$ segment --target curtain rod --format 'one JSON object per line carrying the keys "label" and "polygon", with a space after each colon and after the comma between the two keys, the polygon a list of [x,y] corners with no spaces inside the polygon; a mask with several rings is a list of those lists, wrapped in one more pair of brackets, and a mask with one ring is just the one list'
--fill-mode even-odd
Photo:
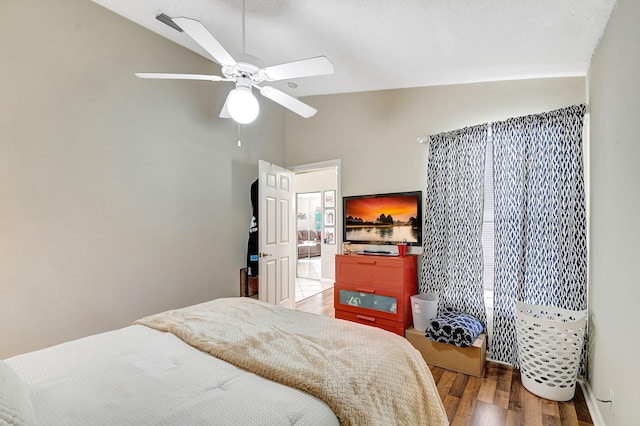
{"label": "curtain rod", "polygon": [[[430,142],[430,136],[420,136],[416,140],[418,144],[425,144]],[[585,114],[590,114],[590,105],[589,103],[585,103]],[[486,124],[489,124],[489,129],[491,129],[490,123],[491,124],[492,123],[491,121]]]}

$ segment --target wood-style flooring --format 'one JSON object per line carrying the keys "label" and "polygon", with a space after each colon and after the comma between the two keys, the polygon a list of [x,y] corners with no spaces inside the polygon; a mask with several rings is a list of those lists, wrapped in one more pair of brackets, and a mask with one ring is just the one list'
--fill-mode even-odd
{"label": "wood-style flooring", "polygon": [[[530,425],[534,426],[563,425],[591,426],[593,424],[581,387],[577,386],[574,399],[567,402],[557,402],[538,397],[527,391],[521,383],[519,371],[510,366],[492,362],[487,362],[484,378],[470,376],[433,366],[429,366],[435,381],[449,420],[452,425]],[[295,304],[298,310],[334,317],[335,313],[333,305],[333,289],[329,289],[317,295],[303,300]]]}

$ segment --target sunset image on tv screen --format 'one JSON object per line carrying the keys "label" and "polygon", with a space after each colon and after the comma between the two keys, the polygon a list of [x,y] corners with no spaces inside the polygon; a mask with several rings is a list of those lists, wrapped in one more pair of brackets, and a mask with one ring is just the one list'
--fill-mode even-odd
{"label": "sunset image on tv screen", "polygon": [[418,198],[414,195],[396,195],[392,196],[377,196],[349,199],[345,201],[345,215],[346,241],[363,242],[397,243],[405,240],[410,243],[418,242],[419,225],[418,218]]}

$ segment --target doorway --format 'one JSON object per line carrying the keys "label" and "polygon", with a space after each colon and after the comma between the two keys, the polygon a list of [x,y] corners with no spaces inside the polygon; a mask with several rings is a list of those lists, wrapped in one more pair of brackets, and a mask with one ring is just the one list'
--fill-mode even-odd
{"label": "doorway", "polygon": [[[296,193],[296,216],[297,250],[296,279],[305,283],[304,287],[317,287],[316,283],[308,283],[309,280],[319,282],[321,279],[321,246],[322,224],[322,207],[321,192]],[[302,297],[309,297],[303,293],[311,295],[311,291],[302,291]]]}
{"label": "doorway", "polygon": [[[339,197],[339,160],[325,162],[289,168],[294,172],[294,184],[296,207],[297,260],[296,267],[296,302],[307,298],[333,287],[335,279],[335,256],[338,244],[339,226],[336,219],[340,213],[340,206],[336,201]],[[325,238],[330,234],[332,238]]]}

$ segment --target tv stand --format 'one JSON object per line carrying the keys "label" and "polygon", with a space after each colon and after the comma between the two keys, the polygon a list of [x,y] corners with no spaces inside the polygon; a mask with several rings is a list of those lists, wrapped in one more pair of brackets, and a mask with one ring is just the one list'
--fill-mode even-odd
{"label": "tv stand", "polygon": [[417,293],[417,258],[414,254],[404,257],[384,255],[380,257],[355,254],[351,255],[344,255],[338,254],[335,259],[336,263],[336,279],[334,289],[334,297],[335,317],[373,326],[404,336],[405,330],[412,325],[412,311],[410,303],[410,296]]}

